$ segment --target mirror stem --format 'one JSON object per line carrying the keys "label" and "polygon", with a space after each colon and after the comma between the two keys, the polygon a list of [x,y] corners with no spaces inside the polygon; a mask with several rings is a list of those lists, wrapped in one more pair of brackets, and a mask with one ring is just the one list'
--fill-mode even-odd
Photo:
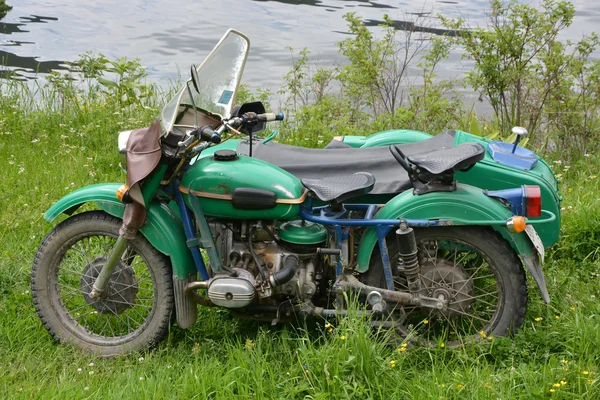
{"label": "mirror stem", "polygon": [[195,129],[198,128],[198,114],[197,107],[196,107],[192,92],[188,82],[186,85],[192,104],[194,108],[194,115],[195,123],[194,127]]}

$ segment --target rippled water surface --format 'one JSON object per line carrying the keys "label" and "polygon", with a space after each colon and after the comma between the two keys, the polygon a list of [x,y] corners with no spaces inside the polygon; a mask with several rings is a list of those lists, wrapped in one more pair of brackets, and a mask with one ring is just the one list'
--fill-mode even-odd
{"label": "rippled water surface", "polygon": [[[177,78],[178,69],[185,75],[191,62],[199,63],[213,46],[227,28],[235,28],[247,34],[251,41],[251,52],[244,80],[252,86],[278,87],[291,64],[291,57],[286,45],[298,49],[305,47],[324,65],[341,62],[336,43],[348,36],[343,14],[352,11],[363,17],[368,25],[375,26],[386,12],[395,20],[399,29],[403,29],[418,17],[417,25],[438,28],[435,16],[439,13],[447,17],[461,17],[469,19],[473,25],[484,23],[488,0],[466,0],[427,2],[412,1],[328,0],[220,0],[216,1],[124,0],[7,0],[14,8],[0,24],[0,54],[5,74],[7,69],[13,70],[23,79],[34,77],[36,70],[43,73],[64,67],[63,61],[72,61],[80,54],[90,50],[114,58],[125,56],[141,60],[152,80],[163,84]],[[574,25],[565,32],[564,38],[575,40],[597,29],[600,18],[600,2],[589,0],[574,0],[577,12]],[[442,66],[444,74],[449,75],[466,69],[458,54]]]}

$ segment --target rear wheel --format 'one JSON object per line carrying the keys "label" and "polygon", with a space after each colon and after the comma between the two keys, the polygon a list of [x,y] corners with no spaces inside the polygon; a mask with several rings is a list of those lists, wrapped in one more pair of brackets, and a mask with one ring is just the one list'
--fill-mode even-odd
{"label": "rear wheel", "polygon": [[174,302],[170,263],[167,258],[152,247],[140,233],[134,240],[128,242],[128,247],[110,278],[107,288],[99,299],[93,299],[89,296],[93,283],[110,255],[119,234],[121,221],[102,212],[95,211],[80,214],[65,220],[48,234],[38,249],[34,260],[31,284],[35,307],[44,325],[57,340],[74,345],[84,350],[106,357],[115,356],[149,348],[161,341],[167,333]]}
{"label": "rear wheel", "polygon": [[[517,255],[505,240],[490,228],[443,227],[435,228],[415,229],[418,250],[419,266],[420,294],[430,297],[447,299],[447,308],[440,310],[419,306],[398,307],[391,314],[397,332],[403,337],[413,338],[431,344],[443,343],[447,346],[455,346],[469,340],[477,340],[492,336],[504,336],[517,331],[523,322],[527,306],[527,291],[525,275]],[[399,258],[395,235],[387,241],[396,290],[408,291],[406,277],[397,262]],[[376,247],[369,270],[363,277],[363,282],[372,286],[386,288],[380,253]]]}

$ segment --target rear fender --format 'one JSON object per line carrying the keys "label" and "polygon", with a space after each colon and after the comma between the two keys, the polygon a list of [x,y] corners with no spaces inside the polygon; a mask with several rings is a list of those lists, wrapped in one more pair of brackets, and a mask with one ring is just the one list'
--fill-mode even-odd
{"label": "rear fender", "polygon": [[[526,267],[536,282],[544,300],[549,303],[549,297],[540,263],[530,238],[523,232],[519,233],[510,233],[503,224],[498,224],[498,221],[504,221],[512,216],[511,211],[496,200],[485,195],[482,190],[468,185],[457,184],[457,190],[453,192],[434,192],[419,196],[413,194],[412,190],[406,191],[396,196],[377,212],[374,219],[417,219],[430,221],[432,226],[450,225],[455,226],[490,226],[499,233],[509,242],[511,246],[521,257]],[[368,270],[370,260],[377,243],[376,227],[369,227],[363,235],[359,247],[357,259],[357,270],[362,273]],[[432,227],[423,229],[436,229]]]}
{"label": "rear fender", "polygon": [[[147,208],[147,214],[146,221],[140,230],[146,239],[160,252],[170,257],[174,275],[181,280],[186,280],[196,276],[196,271],[191,254],[186,245],[186,239],[181,219],[166,203],[152,201]],[[125,208],[124,204],[117,199],[115,193],[121,184],[115,183],[107,183],[88,186],[75,191],[65,196],[59,200],[45,213],[44,218],[50,223],[63,213],[70,215],[85,203],[94,202],[104,211],[113,216],[122,219]]]}

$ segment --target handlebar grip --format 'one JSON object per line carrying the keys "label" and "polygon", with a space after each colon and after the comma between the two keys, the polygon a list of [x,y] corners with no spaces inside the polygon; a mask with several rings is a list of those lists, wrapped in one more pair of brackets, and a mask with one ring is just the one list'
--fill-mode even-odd
{"label": "handlebar grip", "polygon": [[199,139],[211,142],[215,144],[219,144],[221,141],[221,137],[219,133],[215,131],[209,126],[204,126],[206,127],[201,128],[199,134]]}
{"label": "handlebar grip", "polygon": [[268,122],[273,121],[280,121],[284,120],[284,114],[281,112],[277,113],[270,113],[258,114],[256,118],[260,121],[264,121]]}

